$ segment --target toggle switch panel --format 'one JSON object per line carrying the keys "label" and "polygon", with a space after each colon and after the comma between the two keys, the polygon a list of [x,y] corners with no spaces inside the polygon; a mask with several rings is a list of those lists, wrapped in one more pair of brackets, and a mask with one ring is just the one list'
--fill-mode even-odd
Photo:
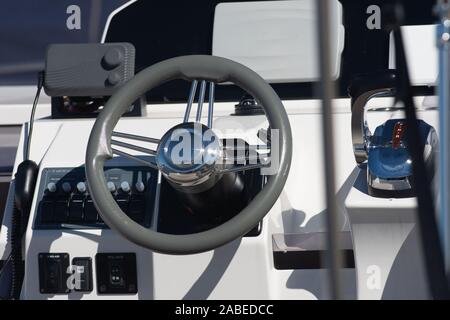
{"label": "toggle switch panel", "polygon": [[38,258],[39,268],[39,275],[40,293],[45,294],[66,294],[70,292],[70,290],[67,285],[67,281],[69,276],[69,266],[70,262],[68,253],[40,253]]}
{"label": "toggle switch panel", "polygon": [[[47,230],[58,229],[68,229],[107,228],[96,209],[87,186],[84,167],[76,168],[47,168],[43,170],[38,195],[38,201],[36,218],[34,222],[34,229],[43,229]],[[158,174],[157,170],[147,167],[105,167],[105,177],[112,196],[124,213],[138,223],[150,228],[154,211]]]}
{"label": "toggle switch panel", "polygon": [[136,253],[98,253],[96,256],[96,265],[97,289],[99,294],[136,294],[138,291],[137,282]]}

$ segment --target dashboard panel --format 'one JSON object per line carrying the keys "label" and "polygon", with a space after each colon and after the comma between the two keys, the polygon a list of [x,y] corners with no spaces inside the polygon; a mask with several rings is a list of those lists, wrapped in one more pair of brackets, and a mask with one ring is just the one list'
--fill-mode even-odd
{"label": "dashboard panel", "polygon": [[[36,218],[34,222],[34,229],[78,229],[95,228],[99,229],[108,228],[97,211],[89,192],[86,180],[84,166],[75,168],[45,168],[42,172],[41,182],[39,187]],[[158,177],[158,171],[149,167],[106,167],[104,171],[108,188],[119,207],[134,221],[146,227],[151,227],[155,204],[155,200]]]}

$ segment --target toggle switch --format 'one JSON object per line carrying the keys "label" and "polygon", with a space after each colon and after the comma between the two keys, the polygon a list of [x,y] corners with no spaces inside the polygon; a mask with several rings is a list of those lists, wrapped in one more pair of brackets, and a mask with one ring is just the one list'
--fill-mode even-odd
{"label": "toggle switch", "polygon": [[129,193],[131,189],[130,185],[127,181],[123,181],[120,186],[122,191],[125,193]]}
{"label": "toggle switch", "polygon": [[72,187],[70,183],[68,182],[64,182],[62,185],[62,190],[66,193],[70,193],[72,191]]}
{"label": "toggle switch", "polygon": [[47,187],[47,191],[50,193],[55,193],[57,191],[57,187],[55,183],[53,182],[49,182],[51,183],[48,183]]}
{"label": "toggle switch", "polygon": [[109,181],[108,183],[107,181],[107,187],[110,192],[113,193],[116,191],[116,186],[113,182]]}
{"label": "toggle switch", "polygon": [[85,193],[87,190],[86,183],[82,182],[79,182],[76,187],[78,192],[81,193]]}
{"label": "toggle switch", "polygon": [[145,190],[145,185],[142,181],[138,181],[135,185],[136,190],[139,192],[144,192]]}

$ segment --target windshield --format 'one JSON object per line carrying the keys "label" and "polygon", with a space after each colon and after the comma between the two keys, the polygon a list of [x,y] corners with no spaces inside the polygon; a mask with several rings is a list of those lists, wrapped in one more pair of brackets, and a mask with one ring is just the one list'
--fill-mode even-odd
{"label": "windshield", "polygon": [[21,0],[2,0],[0,6],[0,85],[36,85],[37,72],[43,70],[46,48],[50,43],[70,43],[99,42],[108,16],[114,10],[128,0],[94,0],[79,0],[75,1],[67,0],[41,0],[37,1]]}
{"label": "windshield", "polygon": [[[49,43],[59,43],[99,42],[108,16],[112,11],[128,1],[124,0],[81,0],[75,1],[61,0],[57,1],[47,0],[34,1],[22,0],[3,0],[0,12],[0,85],[36,84],[36,73],[44,68],[45,49]],[[214,16],[214,10],[218,3],[236,1],[210,0],[180,1],[176,0],[156,0],[146,1],[140,0],[133,3],[115,15],[111,22],[105,42],[131,42],[136,48],[136,71],[168,58],[191,54],[211,54]],[[352,77],[359,73],[365,73],[388,68],[389,54],[389,34],[382,30],[369,30],[366,25],[368,5],[366,1],[340,0],[343,7],[343,22],[345,29],[345,46],[342,56],[340,77],[337,82],[339,97],[348,97],[347,89]],[[152,90],[147,95],[148,101],[157,103],[185,101],[190,85],[184,81],[175,81]],[[272,85],[282,99],[299,99],[318,98],[318,93],[314,83],[280,83]],[[403,1],[406,5],[406,24],[432,24],[436,19],[431,14],[434,1]],[[218,86],[216,94],[217,101],[237,101],[244,93],[234,86]],[[67,24],[73,12],[68,9],[74,5],[79,7],[81,16],[80,29],[70,29]],[[375,2],[380,6],[391,1],[380,0]]]}
{"label": "windshield", "polygon": [[[139,1],[131,5],[125,10],[116,15],[112,21],[107,37],[108,42],[128,41],[134,44],[136,48],[137,60],[137,71],[168,58],[190,54],[211,54],[214,16],[215,7],[218,3],[235,1],[202,0],[190,1],[158,0],[151,1]],[[389,34],[382,30],[369,30],[366,26],[368,4],[364,1],[340,0],[344,14],[343,20],[345,29],[345,47],[342,58],[341,75],[338,82],[339,96],[347,97],[347,89],[352,75],[388,68],[389,50]],[[189,86],[187,82],[179,81],[163,86],[148,93],[148,100],[157,102],[174,101],[185,101]],[[272,85],[282,99],[297,99],[319,97],[314,83],[286,83]],[[424,15],[424,12],[432,12],[433,1],[406,1],[408,24],[429,24],[435,21],[434,17]],[[219,86],[216,95],[216,100],[229,101],[235,101],[241,92],[234,86]],[[376,1],[381,7],[384,1]]]}

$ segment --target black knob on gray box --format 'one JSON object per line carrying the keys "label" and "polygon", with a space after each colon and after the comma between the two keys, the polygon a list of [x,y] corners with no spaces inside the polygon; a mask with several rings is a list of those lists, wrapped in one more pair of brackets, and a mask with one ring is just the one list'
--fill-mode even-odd
{"label": "black knob on gray box", "polygon": [[111,72],[113,73],[110,73],[107,79],[107,84],[111,86],[114,86],[118,84],[122,81],[122,77],[121,77],[120,73],[116,72]]}
{"label": "black knob on gray box", "polygon": [[110,70],[120,66],[124,59],[124,55],[121,49],[117,48],[112,48],[108,50],[104,56],[102,61],[105,69]]}

